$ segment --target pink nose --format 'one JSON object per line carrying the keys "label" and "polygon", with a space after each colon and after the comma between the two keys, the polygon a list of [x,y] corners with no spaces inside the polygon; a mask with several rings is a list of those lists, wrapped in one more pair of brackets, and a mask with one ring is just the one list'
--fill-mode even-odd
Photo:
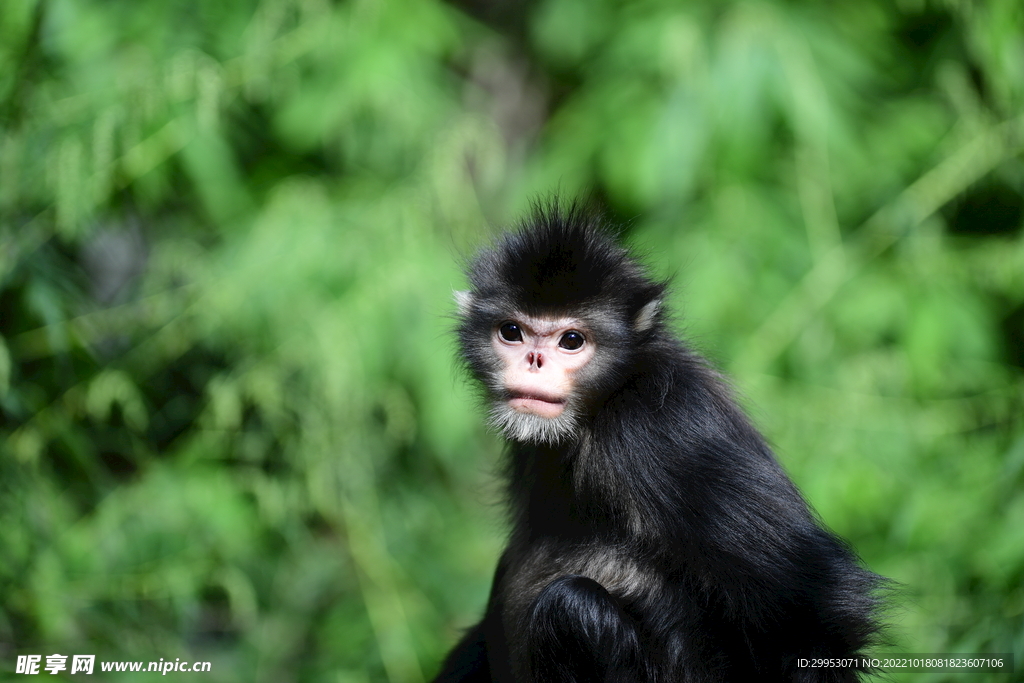
{"label": "pink nose", "polygon": [[541,353],[537,352],[528,352],[526,359],[531,366],[535,366],[538,368],[542,367],[543,363],[543,359]]}

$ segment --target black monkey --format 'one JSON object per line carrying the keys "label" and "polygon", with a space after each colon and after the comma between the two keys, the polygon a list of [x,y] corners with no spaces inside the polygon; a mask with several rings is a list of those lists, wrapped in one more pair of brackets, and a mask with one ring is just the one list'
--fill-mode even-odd
{"label": "black monkey", "polygon": [[467,268],[472,290],[458,293],[460,357],[485,390],[491,421],[510,442],[507,465],[512,531],[497,569],[486,613],[449,655],[436,681],[590,682],[856,681],[861,667],[805,668],[797,660],[854,658],[877,637],[882,578],[862,568],[846,544],[820,525],[757,431],[737,407],[719,375],[668,330],[661,307],[667,284],[650,278],[641,263],[609,237],[600,217],[577,204],[564,208],[538,205],[531,219],[479,254]]}

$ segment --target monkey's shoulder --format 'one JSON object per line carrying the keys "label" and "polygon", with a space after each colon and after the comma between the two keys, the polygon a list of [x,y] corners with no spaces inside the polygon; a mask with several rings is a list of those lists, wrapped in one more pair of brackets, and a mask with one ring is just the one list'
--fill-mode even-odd
{"label": "monkey's shoulder", "polygon": [[708,448],[730,451],[733,458],[749,456],[759,460],[773,460],[770,449],[737,402],[726,379],[702,357],[681,346],[671,345],[635,363],[617,388],[611,392],[598,407],[594,422],[606,438],[629,441],[635,447],[676,452],[693,448]]}

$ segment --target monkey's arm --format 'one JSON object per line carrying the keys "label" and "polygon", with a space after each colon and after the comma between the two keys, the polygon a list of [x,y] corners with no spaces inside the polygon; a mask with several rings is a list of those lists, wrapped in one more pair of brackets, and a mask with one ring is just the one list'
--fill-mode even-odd
{"label": "monkey's arm", "polygon": [[446,659],[438,676],[434,679],[434,683],[488,683],[492,681],[488,660],[488,655],[484,631],[484,622],[481,622],[467,632],[456,647],[452,650]]}

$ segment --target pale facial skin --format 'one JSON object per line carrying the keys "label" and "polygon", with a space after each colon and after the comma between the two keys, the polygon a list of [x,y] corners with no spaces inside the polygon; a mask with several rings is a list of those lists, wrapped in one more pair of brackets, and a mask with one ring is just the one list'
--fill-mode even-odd
{"label": "pale facial skin", "polygon": [[520,315],[499,324],[492,334],[492,347],[504,365],[503,384],[508,395],[508,405],[517,412],[549,419],[557,418],[563,413],[574,386],[574,374],[586,365],[594,355],[595,346],[578,319],[535,317]]}

